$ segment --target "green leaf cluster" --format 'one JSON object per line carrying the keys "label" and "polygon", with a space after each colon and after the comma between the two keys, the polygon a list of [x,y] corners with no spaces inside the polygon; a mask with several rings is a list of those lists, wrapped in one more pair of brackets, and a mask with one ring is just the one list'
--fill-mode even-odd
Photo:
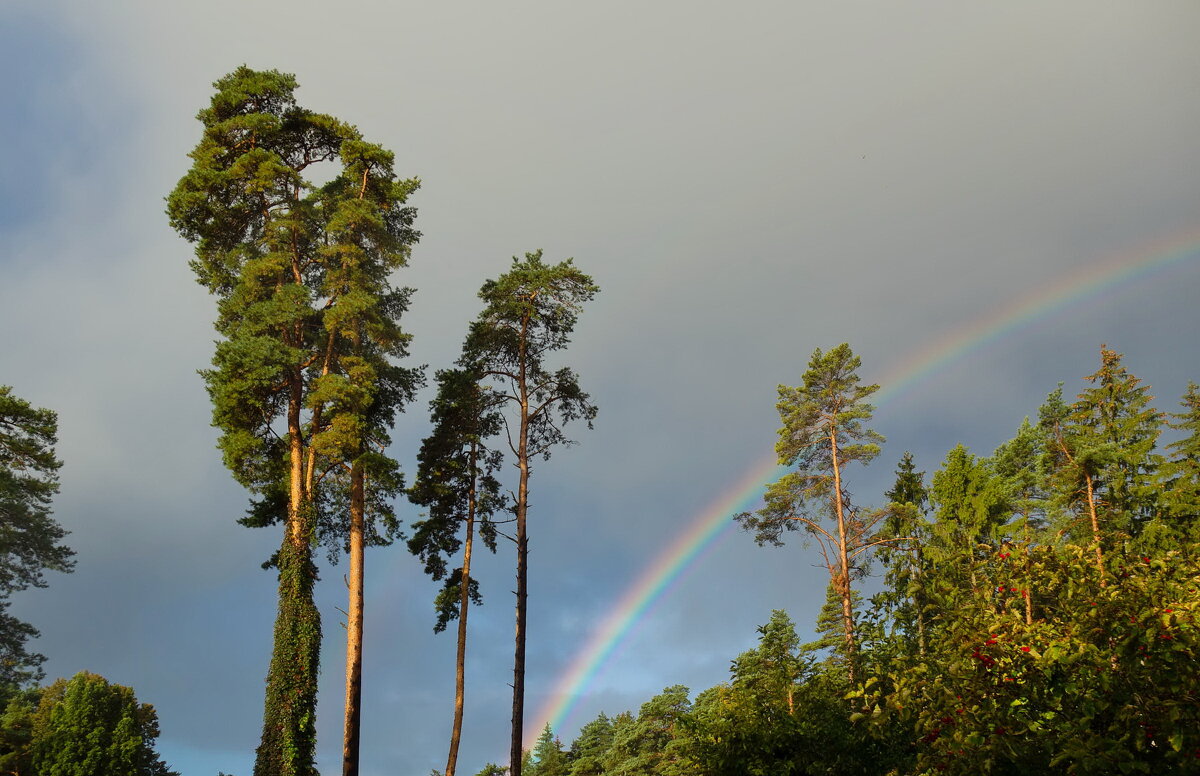
{"label": "green leaf cluster", "polygon": [[0,723],[0,764],[7,773],[46,776],[177,776],[160,758],[154,748],[159,732],[156,712],[151,705],[139,703],[130,688],[110,683],[99,675],[82,672],[69,680],[61,679],[46,687],[26,690],[10,699]]}

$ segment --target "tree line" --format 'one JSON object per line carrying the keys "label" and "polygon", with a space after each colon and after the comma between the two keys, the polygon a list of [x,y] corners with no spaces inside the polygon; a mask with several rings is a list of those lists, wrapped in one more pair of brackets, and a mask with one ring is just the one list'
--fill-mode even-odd
{"label": "tree line", "polygon": [[[869,507],[850,499],[851,466],[877,458],[883,438],[867,426],[874,410],[867,399],[879,388],[859,381],[860,361],[845,344],[813,355],[800,387],[779,387],[779,462],[791,470],[767,488],[762,509],[736,516],[761,544],[781,544],[791,531],[812,543],[829,575],[829,595],[816,623],[817,641],[802,644],[786,611],[776,611],[759,630],[759,644],[731,661],[730,680],[690,698],[688,688],[673,685],[632,713],[598,716],[566,747],[547,728],[528,757],[533,776],[733,776],[737,774],[1029,774],[1200,773],[1200,429],[1200,389],[1190,383],[1176,413],[1154,410],[1148,387],[1123,366],[1121,355],[1102,345],[1099,365],[1075,400],[1067,401],[1061,384],[1007,442],[985,457],[957,444],[929,479],[905,452],[882,507]],[[882,573],[880,590],[864,602],[860,587],[873,559]]]}

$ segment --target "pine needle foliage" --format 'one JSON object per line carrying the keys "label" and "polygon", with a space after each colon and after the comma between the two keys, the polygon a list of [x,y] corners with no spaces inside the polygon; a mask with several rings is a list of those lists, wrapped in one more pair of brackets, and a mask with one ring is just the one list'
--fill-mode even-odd
{"label": "pine needle foliage", "polygon": [[[388,500],[401,486],[395,464],[383,453],[392,416],[411,396],[420,376],[389,361],[405,354],[408,338],[397,326],[410,292],[390,286],[390,274],[405,263],[418,234],[412,227],[416,212],[404,203],[419,184],[395,177],[392,153],[364,140],[356,128],[342,120],[298,106],[295,77],[274,70],[256,71],[243,66],[216,82],[211,104],[197,115],[204,128],[190,167],[166,201],[171,225],[196,248],[191,265],[199,282],[217,297],[217,343],[211,369],[202,372],[213,404],[213,423],[220,431],[218,446],[233,477],[254,495],[246,525],[285,524],[284,540],[275,561],[279,569],[279,607],[265,704],[263,736],[255,765],[256,776],[311,776],[314,772],[316,681],[321,634],[319,615],[311,597],[316,571],[312,558],[312,543],[325,536],[359,545],[394,531]],[[336,167],[328,183],[317,185],[307,175],[326,162]],[[383,535],[364,524],[371,514],[383,519]],[[328,512],[345,506],[339,518]]]}

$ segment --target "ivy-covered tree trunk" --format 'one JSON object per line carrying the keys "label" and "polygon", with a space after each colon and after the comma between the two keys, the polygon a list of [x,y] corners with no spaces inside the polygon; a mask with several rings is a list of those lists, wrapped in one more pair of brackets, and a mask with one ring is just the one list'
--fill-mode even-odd
{"label": "ivy-covered tree trunk", "polygon": [[262,738],[256,754],[254,773],[258,776],[316,776],[315,759],[315,713],[321,637],[319,612],[313,600],[313,584],[316,572],[308,542],[294,542],[290,536],[282,544],[278,558],[279,578],[279,601],[271,662],[267,677]]}

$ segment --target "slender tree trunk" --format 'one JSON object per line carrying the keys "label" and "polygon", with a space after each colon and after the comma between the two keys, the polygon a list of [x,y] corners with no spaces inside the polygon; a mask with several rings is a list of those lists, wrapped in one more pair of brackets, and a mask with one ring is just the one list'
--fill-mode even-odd
{"label": "slender tree trunk", "polygon": [[345,707],[343,757],[343,776],[357,776],[359,769],[361,710],[361,692],[364,591],[364,548],[365,492],[364,473],[360,463],[354,462],[351,472],[348,591]]}
{"label": "slender tree trunk", "polygon": [[923,565],[923,556],[919,544],[916,553],[916,561],[914,571],[914,576],[918,581],[917,592],[913,599],[916,607],[916,614],[918,634],[918,652],[920,656],[924,657],[926,653],[926,630],[924,610],[923,579],[922,569]]}
{"label": "slender tree trunk", "polygon": [[470,571],[472,555],[476,500],[477,446],[472,442],[470,457],[470,468],[472,479],[472,484],[468,492],[468,503],[460,593],[458,635],[456,662],[456,692],[454,717],[447,765],[444,776],[454,776],[455,772],[463,719],[465,688],[465,659],[469,602]]}
{"label": "slender tree trunk", "polygon": [[287,531],[289,540],[296,546],[307,545],[308,538],[304,518],[306,495],[304,473],[304,449],[303,430],[301,420],[301,409],[303,401],[303,379],[298,368],[290,378],[289,395],[289,404],[287,418],[289,437],[289,496],[287,512]]}
{"label": "slender tree trunk", "polygon": [[853,685],[855,681],[855,667],[856,647],[854,630],[847,531],[842,494],[836,427],[830,430],[831,458],[834,476],[834,493],[833,497],[838,527],[839,581],[838,587],[842,600],[842,605],[848,678]]}
{"label": "slender tree trunk", "polygon": [[520,402],[520,423],[517,455],[519,472],[519,481],[516,507],[517,581],[512,722],[509,776],[521,776],[523,749],[523,706],[524,696],[528,542],[526,528],[529,468],[528,451],[529,420],[529,395],[526,377],[526,366],[525,362],[528,320],[524,320],[522,326],[518,353],[519,363],[518,391]]}
{"label": "slender tree trunk", "polygon": [[1098,518],[1093,479],[1090,474],[1085,473],[1087,497],[1093,540],[1094,553],[1097,567],[1100,577],[1100,586],[1106,586],[1106,577],[1103,562],[1100,531],[1098,523]]}

